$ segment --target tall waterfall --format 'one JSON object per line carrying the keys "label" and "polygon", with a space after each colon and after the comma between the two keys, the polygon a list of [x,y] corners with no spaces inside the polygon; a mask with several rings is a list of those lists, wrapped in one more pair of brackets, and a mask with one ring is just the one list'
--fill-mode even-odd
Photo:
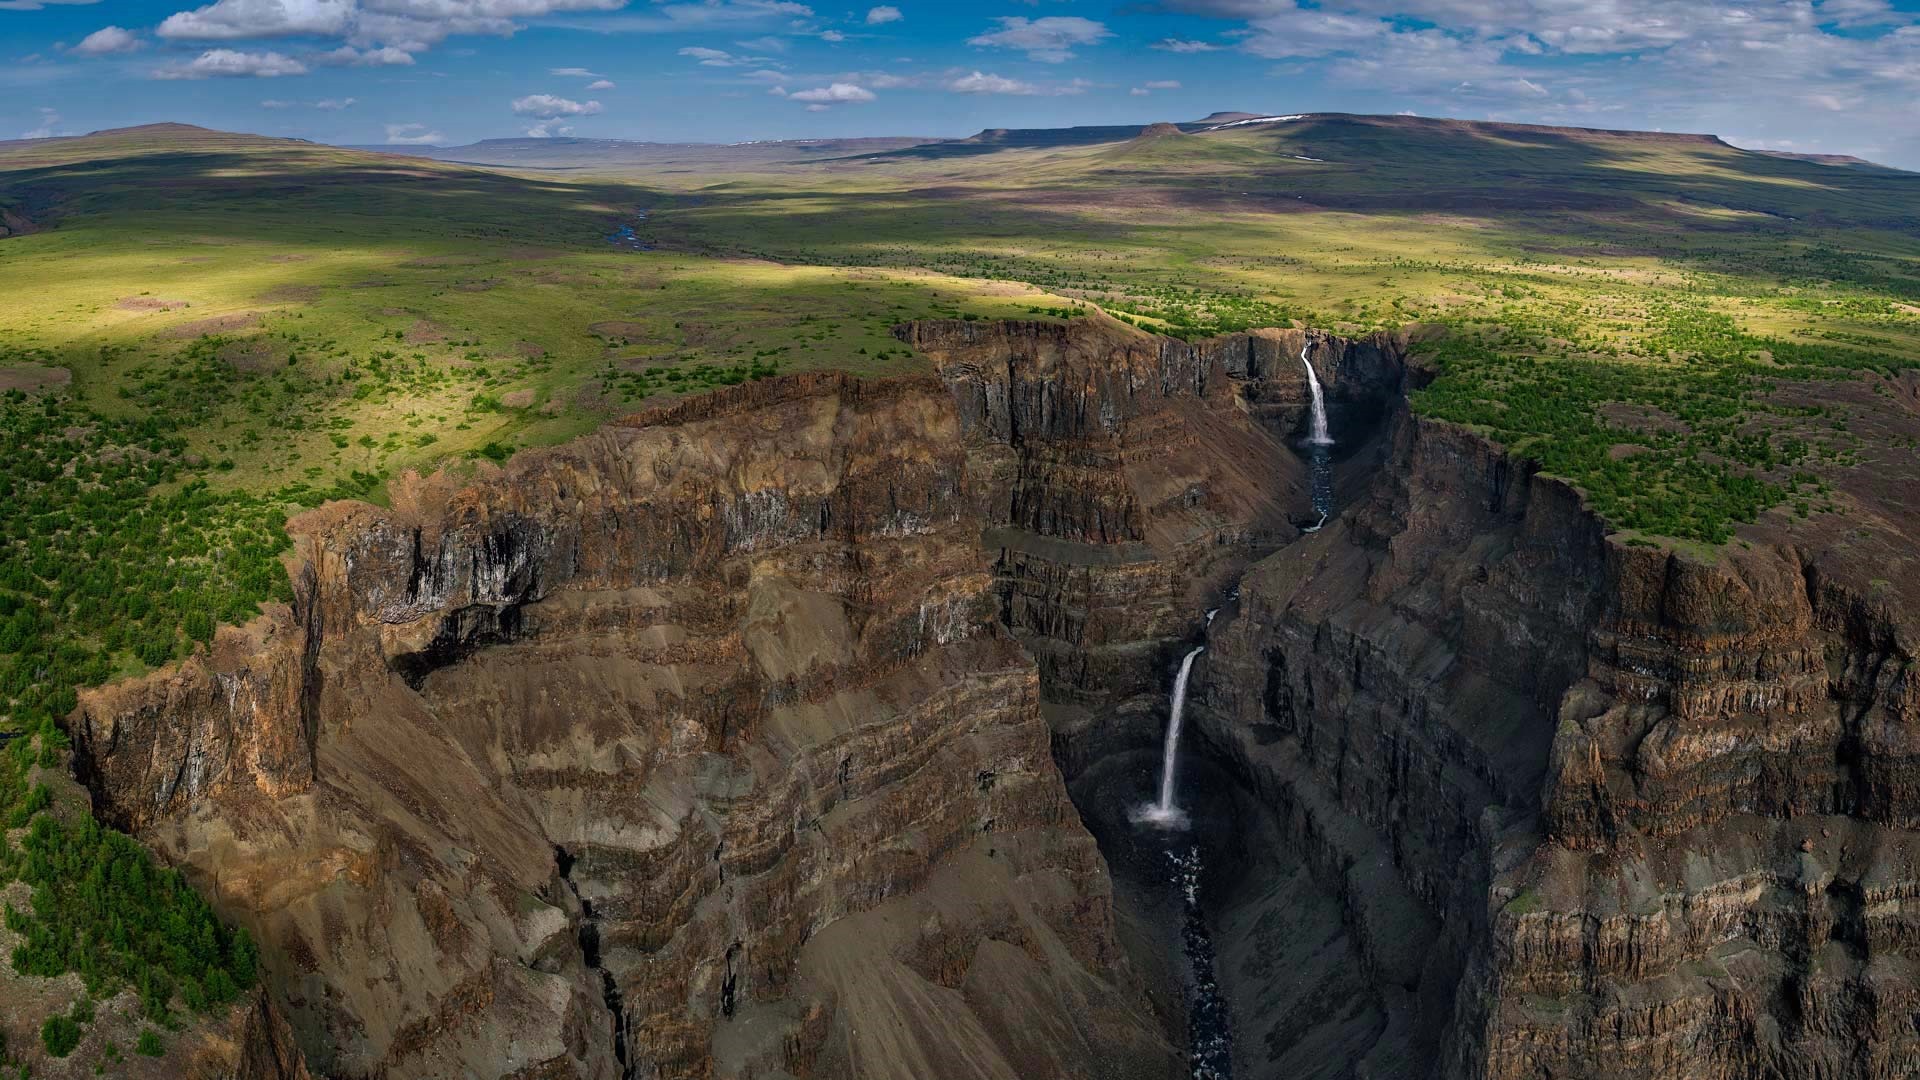
{"label": "tall waterfall", "polygon": [[1174,804],[1177,749],[1182,726],[1186,693],[1192,666],[1198,655],[1205,651],[1204,645],[1187,652],[1181,663],[1172,691],[1169,721],[1163,751],[1163,765],[1158,802],[1141,808],[1135,815],[1135,820],[1165,828],[1184,828],[1188,817]]}
{"label": "tall waterfall", "polygon": [[1323,391],[1314,368],[1307,358],[1311,342],[1303,343],[1300,359],[1305,368],[1311,393],[1311,431],[1309,443],[1320,446],[1331,446],[1333,442],[1329,429]]}

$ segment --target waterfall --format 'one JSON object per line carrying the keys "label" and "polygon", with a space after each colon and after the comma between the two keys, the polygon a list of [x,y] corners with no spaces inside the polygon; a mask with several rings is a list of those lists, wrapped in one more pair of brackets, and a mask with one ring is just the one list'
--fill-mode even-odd
{"label": "waterfall", "polygon": [[1163,751],[1163,765],[1158,802],[1141,808],[1135,815],[1135,820],[1165,828],[1183,828],[1187,822],[1186,815],[1174,805],[1177,748],[1182,725],[1187,686],[1194,661],[1206,648],[1199,645],[1185,655],[1178,671],[1171,696],[1169,721]]}
{"label": "waterfall", "polygon": [[1317,532],[1325,526],[1333,508],[1333,479],[1331,459],[1331,448],[1334,441],[1330,433],[1323,391],[1315,369],[1308,358],[1312,343],[1304,340],[1300,360],[1305,368],[1311,396],[1311,430],[1307,442],[1311,500],[1315,510],[1320,516],[1319,522],[1302,530],[1305,534]]}
{"label": "waterfall", "polygon": [[1311,394],[1311,432],[1308,443],[1318,446],[1332,446],[1333,440],[1330,434],[1322,387],[1318,379],[1316,371],[1308,359],[1311,342],[1305,342],[1299,358],[1305,368]]}

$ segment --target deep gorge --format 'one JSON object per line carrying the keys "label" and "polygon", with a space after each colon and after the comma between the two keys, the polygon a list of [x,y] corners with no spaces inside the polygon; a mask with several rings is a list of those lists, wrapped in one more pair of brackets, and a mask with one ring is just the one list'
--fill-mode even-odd
{"label": "deep gorge", "polygon": [[[210,658],[85,695],[74,717],[79,768],[103,816],[143,837],[261,939],[275,1000],[314,1072],[337,1076],[1185,1076],[1178,914],[1154,888],[1165,869],[1124,818],[1153,780],[1172,670],[1196,644],[1185,782],[1209,873],[1202,890],[1233,1027],[1236,1077],[1896,1077],[1920,1056],[1915,989],[1915,624],[1844,537],[1804,532],[1699,556],[1610,537],[1573,490],[1466,430],[1421,419],[1406,404],[1426,372],[1407,333],[1352,340],[1282,329],[1181,344],[1117,325],[950,322],[901,327],[938,375],[870,381],[826,373],[784,377],[670,405],[461,482],[441,475],[397,485],[391,509],[336,503],[293,522],[295,604],[221,635]],[[1334,512],[1316,532],[1300,352],[1310,342],[1332,415]]]}

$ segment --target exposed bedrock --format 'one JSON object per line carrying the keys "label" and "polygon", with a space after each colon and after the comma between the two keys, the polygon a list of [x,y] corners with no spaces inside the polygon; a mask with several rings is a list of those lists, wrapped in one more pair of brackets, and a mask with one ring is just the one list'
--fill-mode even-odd
{"label": "exposed bedrock", "polygon": [[[1888,1077],[1913,1075],[1920,1013],[1913,968],[1920,945],[1920,835],[1916,835],[1914,611],[1846,528],[1764,522],[1720,554],[1696,556],[1609,538],[1568,488],[1462,430],[1406,417],[1395,425],[1392,457],[1367,494],[1326,529],[1276,553],[1247,572],[1238,604],[1213,624],[1191,708],[1197,738],[1270,808],[1287,844],[1342,903],[1341,947],[1274,980],[1260,965],[1298,942],[1255,940],[1241,969],[1222,973],[1244,1003],[1307,984],[1331,988],[1316,1021],[1238,1043],[1248,1075],[1527,1077]],[[1297,1047],[1351,1038],[1358,1024],[1376,1028],[1368,1056],[1298,1067]],[[1909,522],[1873,516],[1903,547],[1916,542]],[[1367,975],[1357,989],[1339,968],[1350,955]]]}
{"label": "exposed bedrock", "polygon": [[1306,470],[1293,448],[1307,433],[1309,394],[1299,357],[1305,345],[1330,398],[1336,432],[1355,448],[1367,446],[1378,420],[1399,396],[1408,336],[1386,333],[1355,341],[1302,330],[1264,330],[1190,343],[1146,335],[1105,320],[1069,324],[926,321],[901,328],[902,339],[933,358],[954,395],[972,470],[972,498],[986,522],[1001,619],[1036,659],[1061,764],[1072,776],[1101,756],[1157,741],[1164,718],[1164,676],[1205,609],[1217,605],[1250,561],[1300,535],[1297,523],[1313,521]]}
{"label": "exposed bedrock", "polygon": [[[1289,329],[1182,344],[1117,325],[953,322],[902,327],[937,374],[869,382],[824,373],[774,379],[669,406],[473,476],[397,482],[390,508],[335,504],[294,522],[296,598],[182,667],[85,695],[73,718],[77,764],[104,815],[136,831],[261,937],[276,997],[316,1075],[644,1077],[1167,1077],[1180,1071],[1177,958],[1129,906],[1067,795],[1067,778],[1111,851],[1164,727],[1166,684],[1182,653],[1205,635],[1189,698],[1193,778],[1216,830],[1213,932],[1243,1077],[1879,1078],[1910,1075],[1920,1055],[1920,840],[1912,508],[1837,484],[1850,512],[1800,523],[1769,514],[1720,553],[1669,550],[1610,537],[1572,490],[1470,432],[1408,414],[1408,335],[1346,340]],[[1299,445],[1308,413],[1302,347],[1327,391],[1339,448],[1336,515],[1316,533]],[[1861,431],[1920,427],[1909,392],[1849,398]]]}
{"label": "exposed bedrock", "polygon": [[444,477],[396,483],[390,509],[338,503],[294,521],[296,599],[181,669],[88,695],[73,717],[78,756],[103,812],[185,867],[223,910],[255,929],[301,1047],[317,1072],[333,1076],[834,1077],[1169,1077],[1178,1063],[1115,939],[1108,872],[1067,798],[1040,714],[1037,669],[997,621],[999,602],[953,396],[939,380],[805,375],[759,383],[663,409],[459,482]]}

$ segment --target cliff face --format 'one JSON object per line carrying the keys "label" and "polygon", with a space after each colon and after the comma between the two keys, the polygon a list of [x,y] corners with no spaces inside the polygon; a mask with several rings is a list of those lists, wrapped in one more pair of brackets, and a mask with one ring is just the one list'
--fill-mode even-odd
{"label": "cliff face", "polygon": [[1354,1072],[1482,1077],[1886,1077],[1908,1075],[1915,1060],[1916,841],[1913,733],[1920,718],[1911,591],[1885,576],[1917,534],[1883,490],[1852,490],[1850,519],[1794,524],[1775,514],[1723,552],[1695,556],[1608,538],[1570,490],[1460,430],[1406,418],[1396,425],[1392,458],[1367,497],[1334,524],[1260,563],[1245,578],[1240,604],[1214,625],[1195,713],[1200,734],[1276,814],[1292,849],[1342,902],[1341,950],[1367,973],[1357,990],[1331,964],[1292,971],[1290,999],[1250,975],[1277,946],[1244,940],[1243,992],[1267,1003],[1345,993],[1352,1008],[1273,1026],[1278,1036],[1241,1042],[1249,1067],[1279,1075],[1349,1075],[1348,1068],[1301,1055],[1361,1015],[1376,1027]]}
{"label": "cliff face", "polygon": [[[1911,454],[1831,478],[1848,513],[1804,522],[1770,514],[1721,552],[1672,551],[1610,537],[1569,488],[1468,432],[1406,414],[1409,339],[1265,331],[1188,345],[1105,324],[940,322],[901,328],[938,374],[876,383],[822,374],[770,380],[656,411],[460,482],[444,476],[397,485],[392,508],[334,505],[295,522],[297,599],[181,669],[86,695],[74,717],[78,767],[104,814],[140,833],[259,934],[298,1044],[327,1075],[821,1076],[1164,1076],[1180,1071],[1133,973],[1166,965],[1121,957],[1110,876],[1061,783],[1162,736],[1168,674],[1198,634],[1190,746],[1231,782],[1248,841],[1214,927],[1243,1076],[1643,1077],[1902,1077],[1920,1057],[1917,624],[1920,534],[1906,500],[1920,478]],[[1326,389],[1340,446],[1336,516],[1311,533],[1307,467],[1295,453],[1307,408],[1303,347]],[[1842,383],[1854,431],[1887,448],[1920,426],[1913,376],[1880,393]]]}
{"label": "cliff face", "polygon": [[308,1060],[327,1075],[830,1076],[929,1074],[930,1063],[965,1059],[970,1076],[1166,1076],[1173,1062],[1114,943],[1106,868],[1074,814],[1049,754],[1034,667],[996,623],[994,589],[951,397],[937,381],[804,376],[750,385],[637,418],[558,449],[524,454],[463,484],[442,478],[396,485],[392,509],[337,504],[294,521],[296,604],[222,640],[209,661],[88,696],[74,716],[77,751],[103,811],[192,872],[218,904],[256,930]]}
{"label": "cliff face", "polygon": [[1058,324],[943,321],[903,326],[901,338],[932,358],[953,393],[971,468],[973,501],[987,524],[1001,618],[1038,662],[1060,759],[1070,773],[1125,745],[1157,742],[1164,713],[1164,676],[1178,645],[1252,560],[1300,535],[1295,520],[1311,521],[1308,471],[1290,446],[1305,435],[1309,396],[1300,354],[1308,345],[1337,422],[1363,426],[1397,387],[1407,337],[1387,334],[1356,341],[1297,330],[1265,330],[1190,343],[1144,335],[1109,321]]}

